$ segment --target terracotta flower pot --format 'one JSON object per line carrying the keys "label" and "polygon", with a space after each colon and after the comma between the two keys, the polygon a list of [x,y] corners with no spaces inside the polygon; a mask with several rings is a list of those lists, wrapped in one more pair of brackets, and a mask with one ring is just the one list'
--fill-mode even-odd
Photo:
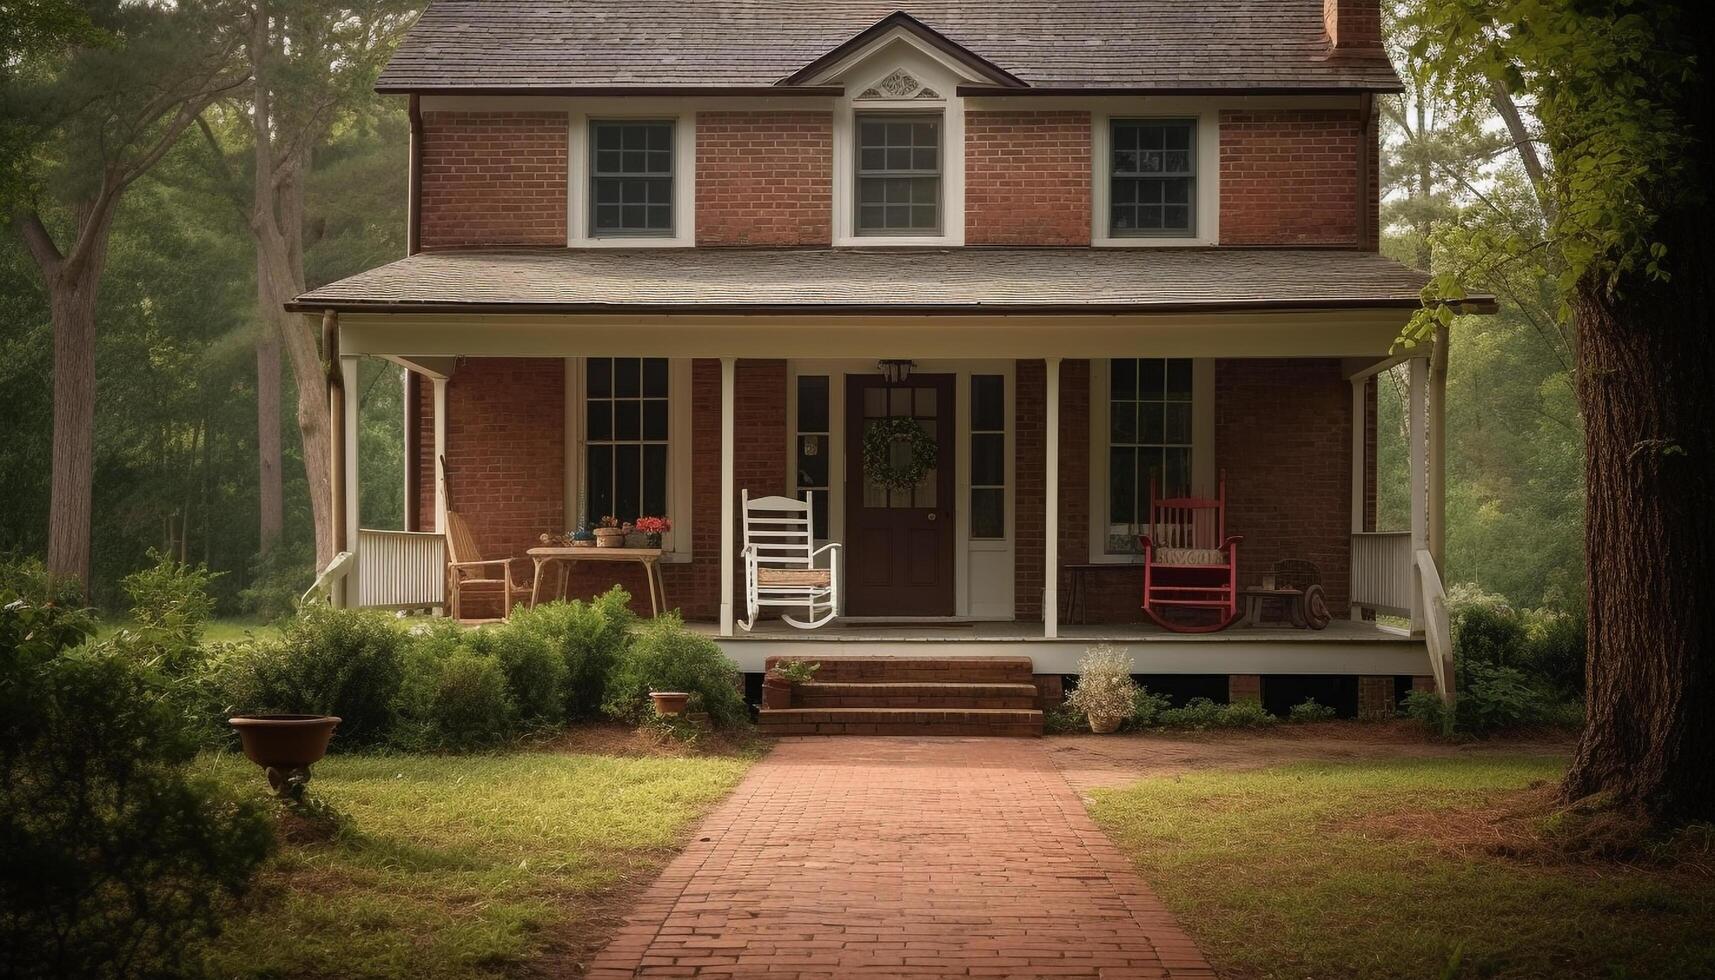
{"label": "terracotta flower pot", "polygon": [[626,531],[619,528],[597,528],[595,531],[597,546],[601,548],[620,548],[625,546]]}
{"label": "terracotta flower pot", "polygon": [[299,795],[309,778],[309,768],[324,757],[331,738],[341,719],[336,716],[298,714],[236,715],[228,723],[237,730],[245,756],[265,769],[271,786],[281,795]]}
{"label": "terracotta flower pot", "polygon": [[1090,715],[1088,720],[1091,731],[1098,734],[1108,734],[1117,731],[1124,720],[1124,716],[1102,716]]}
{"label": "terracotta flower pot", "polygon": [[656,714],[662,716],[678,716],[684,713],[688,704],[690,694],[683,692],[651,692],[650,696],[653,702]]}

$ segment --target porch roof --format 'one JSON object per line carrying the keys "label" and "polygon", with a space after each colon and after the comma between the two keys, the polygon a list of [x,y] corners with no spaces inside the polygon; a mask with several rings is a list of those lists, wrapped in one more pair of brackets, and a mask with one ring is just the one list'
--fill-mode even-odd
{"label": "porch roof", "polygon": [[[425,252],[304,293],[286,307],[296,312],[382,312],[858,314],[1068,314],[1258,312],[1277,310],[1415,308],[1427,276],[1377,254],[1363,251],[1191,248],[966,248],[945,249],[488,249]],[[1463,301],[1464,312],[1492,310],[1493,297],[1479,296]]]}

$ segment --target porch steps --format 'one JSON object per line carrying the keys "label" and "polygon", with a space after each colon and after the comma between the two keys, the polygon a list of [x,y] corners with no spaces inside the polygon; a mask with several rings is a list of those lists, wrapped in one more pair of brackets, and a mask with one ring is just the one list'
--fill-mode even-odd
{"label": "porch steps", "polygon": [[[1042,712],[1036,708],[1039,693],[1033,679],[1033,664],[1029,657],[951,657],[831,656],[814,659],[821,665],[813,681],[793,687],[791,708],[761,709],[758,719],[762,732],[777,735],[925,735],[1033,737],[1042,735]],[[770,657],[766,665],[771,668],[782,659],[799,659]]]}

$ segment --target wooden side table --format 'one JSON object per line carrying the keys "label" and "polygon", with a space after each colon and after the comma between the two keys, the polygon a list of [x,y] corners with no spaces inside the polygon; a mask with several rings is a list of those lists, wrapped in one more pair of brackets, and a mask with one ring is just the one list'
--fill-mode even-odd
{"label": "wooden side table", "polygon": [[[1246,626],[1285,625],[1301,629],[1308,628],[1303,602],[1305,594],[1303,590],[1287,588],[1263,589],[1242,589],[1241,595],[1245,603],[1245,622]],[[1270,601],[1279,603],[1285,610],[1285,618],[1264,620],[1263,613]]]}
{"label": "wooden side table", "polygon": [[634,562],[644,566],[649,589],[653,616],[659,616],[666,604],[665,591],[659,568],[662,552],[661,548],[617,548],[545,546],[528,549],[527,554],[534,562],[535,572],[530,600],[531,609],[535,607],[540,596],[545,568],[559,562],[559,593],[563,598],[566,588],[570,563],[582,561],[599,562]]}

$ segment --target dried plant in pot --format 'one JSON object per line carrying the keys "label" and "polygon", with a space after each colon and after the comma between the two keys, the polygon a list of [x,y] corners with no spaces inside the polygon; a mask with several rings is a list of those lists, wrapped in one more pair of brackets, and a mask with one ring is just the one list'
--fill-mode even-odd
{"label": "dried plant in pot", "polygon": [[798,684],[810,682],[820,668],[820,664],[796,660],[776,662],[765,675],[763,687],[763,707],[769,709],[783,709],[792,707],[792,690]]}
{"label": "dried plant in pot", "polygon": [[1092,732],[1103,734],[1115,732],[1132,713],[1138,687],[1132,677],[1132,659],[1126,649],[1102,644],[1088,649],[1079,664],[1079,678],[1077,687],[1067,699],[1067,703],[1087,717]]}

